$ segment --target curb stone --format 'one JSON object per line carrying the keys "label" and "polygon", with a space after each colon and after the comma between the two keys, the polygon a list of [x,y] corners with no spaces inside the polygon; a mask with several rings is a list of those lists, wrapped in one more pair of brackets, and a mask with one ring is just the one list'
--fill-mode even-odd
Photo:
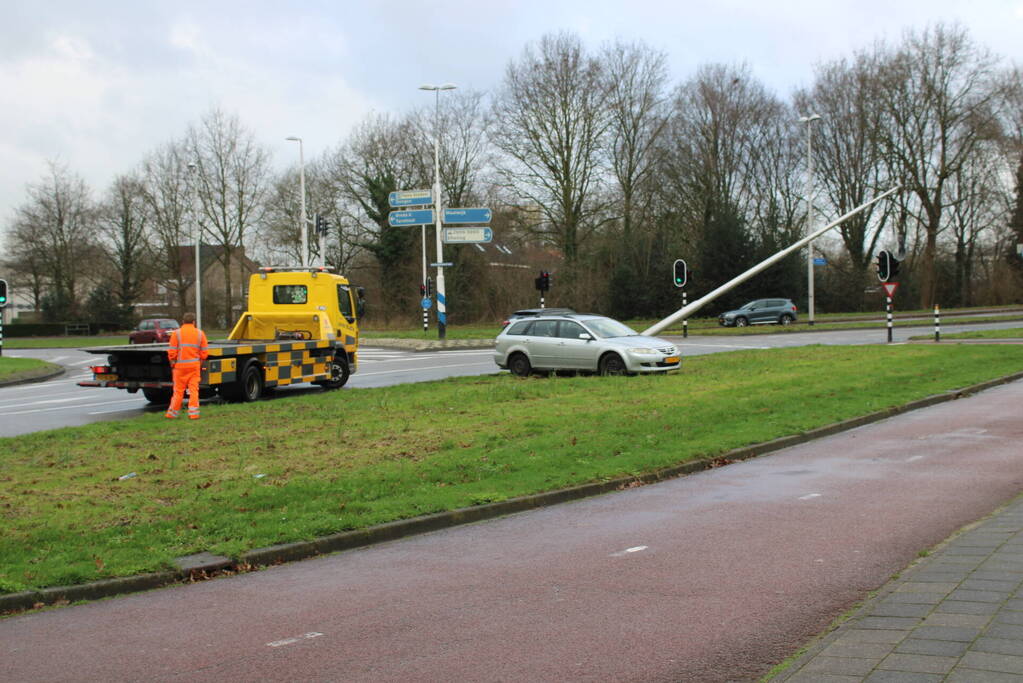
{"label": "curb stone", "polygon": [[395,540],[408,536],[476,522],[534,509],[679,477],[766,454],[923,408],[962,398],[993,387],[1023,379],[1023,371],[963,388],[941,393],[894,407],[824,426],[810,431],[736,449],[711,458],[692,461],[641,475],[624,477],[542,493],[511,498],[507,500],[391,522],[362,529],[338,533],[312,540],[276,545],[243,552],[235,560],[204,553],[175,559],[176,570],[99,581],[78,585],[0,595],[0,614],[30,609],[63,601],[72,602],[152,589],[225,570],[240,571],[253,566],[267,566]]}
{"label": "curb stone", "polygon": [[67,369],[65,367],[57,365],[55,369],[41,368],[41,374],[10,380],[0,380],[0,388],[24,384],[42,382],[58,377],[66,373]]}
{"label": "curb stone", "polygon": [[409,339],[372,338],[360,340],[360,346],[404,350],[416,352],[452,350],[489,349],[494,348],[494,339],[460,340],[431,340]]}

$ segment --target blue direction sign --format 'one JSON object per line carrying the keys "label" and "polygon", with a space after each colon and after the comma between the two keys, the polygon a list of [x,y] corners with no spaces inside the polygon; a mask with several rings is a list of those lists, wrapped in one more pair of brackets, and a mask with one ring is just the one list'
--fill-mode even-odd
{"label": "blue direction sign", "polygon": [[431,224],[435,222],[434,213],[434,209],[420,209],[416,210],[390,211],[388,218],[390,227],[415,226]]}
{"label": "blue direction sign", "polygon": [[397,191],[389,193],[389,203],[391,207],[399,208],[397,207],[417,206],[433,204],[432,195],[432,191],[428,189],[426,190],[415,190]]}
{"label": "blue direction sign", "polygon": [[815,257],[813,260],[813,265],[816,266],[826,266],[827,264],[826,258],[819,257]]}
{"label": "blue direction sign", "polygon": [[492,229],[485,227],[462,227],[458,228],[444,228],[443,231],[442,241],[446,244],[488,243],[492,241],[493,233]]}
{"label": "blue direction sign", "polygon": [[469,224],[490,223],[492,214],[490,208],[448,208],[443,210],[443,224]]}
{"label": "blue direction sign", "polygon": [[426,297],[421,300],[421,307],[425,310],[429,310],[432,306],[432,299],[430,298]]}

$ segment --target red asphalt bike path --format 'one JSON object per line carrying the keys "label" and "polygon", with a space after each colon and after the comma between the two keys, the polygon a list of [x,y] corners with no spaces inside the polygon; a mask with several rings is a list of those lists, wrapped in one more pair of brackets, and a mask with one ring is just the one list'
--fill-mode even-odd
{"label": "red asphalt bike path", "polygon": [[994,510],[1023,491],[1023,382],[1019,381],[747,461],[665,482],[242,575],[0,620],[0,681],[243,680],[398,681],[752,681],[821,632],[838,616],[912,562],[919,553]]}

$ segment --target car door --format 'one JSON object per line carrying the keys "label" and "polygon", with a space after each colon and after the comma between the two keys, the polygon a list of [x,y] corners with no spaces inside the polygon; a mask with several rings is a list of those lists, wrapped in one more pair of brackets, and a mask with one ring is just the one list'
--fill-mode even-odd
{"label": "car door", "polygon": [[[592,337],[583,326],[574,321],[565,320],[559,321],[558,334],[560,341],[558,349],[560,368],[594,371],[597,369],[598,355],[598,346],[592,341]],[[579,336],[584,335],[589,339],[584,339]]]}
{"label": "car door", "polygon": [[152,343],[154,339],[154,322],[151,320],[145,320],[140,323],[139,332],[136,338],[136,343]]}
{"label": "car door", "polygon": [[751,312],[751,322],[761,323],[768,322],[771,318],[769,303],[767,300],[762,300],[755,303]]}
{"label": "car door", "polygon": [[559,354],[560,339],[557,334],[558,320],[535,320],[530,330],[528,337],[528,346],[531,363],[534,368],[557,368],[556,359]]}

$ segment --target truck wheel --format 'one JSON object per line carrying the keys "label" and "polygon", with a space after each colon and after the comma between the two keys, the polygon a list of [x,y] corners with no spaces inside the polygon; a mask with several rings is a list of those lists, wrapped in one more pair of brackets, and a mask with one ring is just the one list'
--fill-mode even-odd
{"label": "truck wheel", "polygon": [[147,388],[143,387],[142,391],[146,399],[151,403],[161,405],[169,404],[172,397],[172,390],[167,388]]}
{"label": "truck wheel", "polygon": [[239,379],[233,383],[222,385],[220,392],[222,397],[226,400],[232,402],[252,402],[257,400],[262,396],[264,383],[262,371],[257,361],[251,359],[244,367],[239,375]]}
{"label": "truck wheel", "polygon": [[350,375],[350,369],[347,359],[342,356],[335,356],[330,364],[331,379],[317,383],[329,390],[338,389],[344,386],[348,380]]}

